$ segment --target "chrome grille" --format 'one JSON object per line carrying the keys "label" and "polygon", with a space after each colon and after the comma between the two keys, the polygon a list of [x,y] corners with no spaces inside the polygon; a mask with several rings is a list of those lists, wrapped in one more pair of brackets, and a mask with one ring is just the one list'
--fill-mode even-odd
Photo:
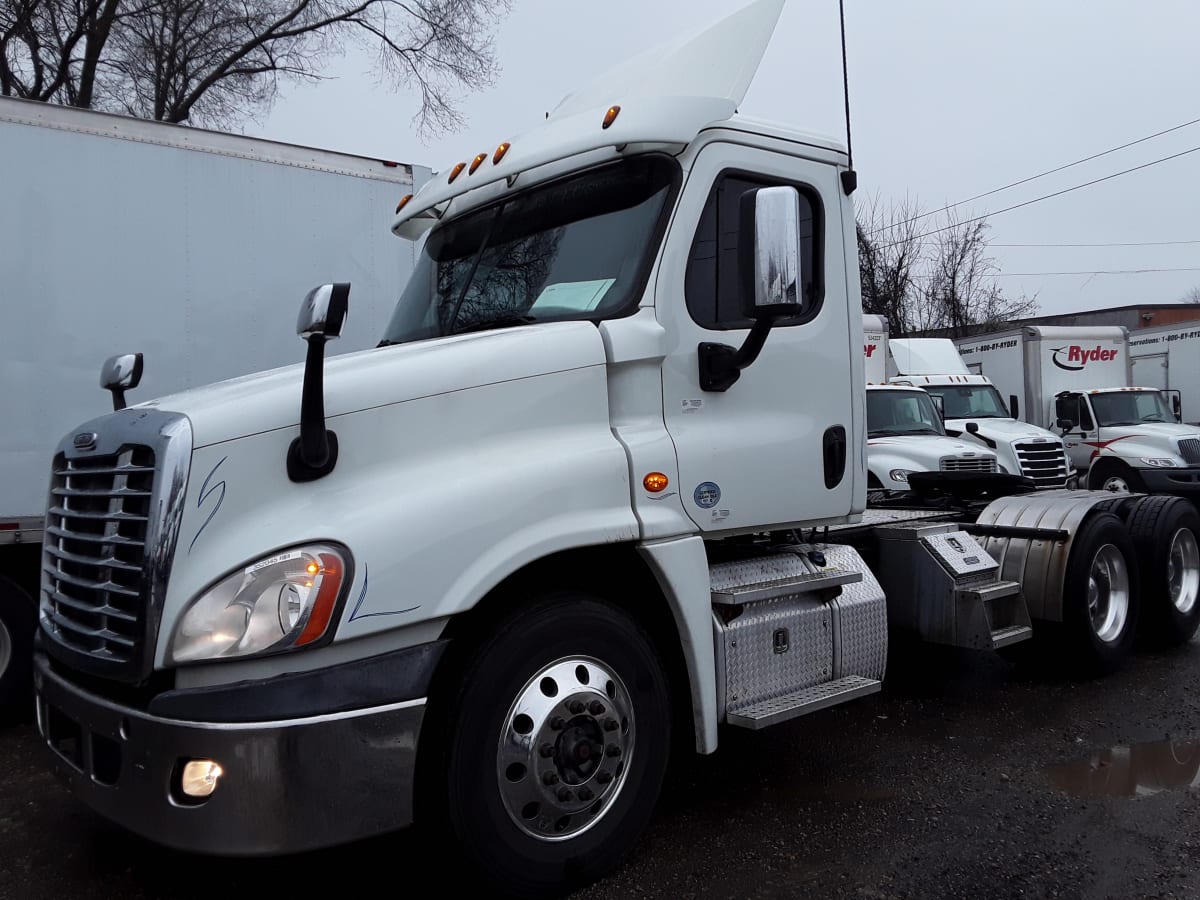
{"label": "chrome grille", "polygon": [[1178,444],[1180,454],[1188,464],[1200,464],[1200,439],[1192,438],[1180,440]]}
{"label": "chrome grille", "polygon": [[156,459],[152,447],[130,445],[113,454],[68,459],[61,453],[55,458],[43,546],[44,588],[43,611],[50,634],[64,645],[84,654],[115,663],[138,663],[144,632],[146,546]]}
{"label": "chrome grille", "polygon": [[997,466],[995,458],[979,457],[943,457],[940,461],[940,470],[946,472],[974,472],[993,473],[997,471]]}
{"label": "chrome grille", "polygon": [[1014,445],[1023,476],[1033,479],[1038,487],[1065,487],[1068,471],[1068,465],[1064,447],[1057,441],[1041,443],[1019,443]]}

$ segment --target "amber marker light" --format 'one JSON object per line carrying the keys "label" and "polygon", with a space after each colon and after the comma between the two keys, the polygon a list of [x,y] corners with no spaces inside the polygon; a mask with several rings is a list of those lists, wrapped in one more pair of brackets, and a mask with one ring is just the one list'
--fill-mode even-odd
{"label": "amber marker light", "polygon": [[502,142],[497,148],[493,156],[493,164],[499,164],[512,145],[508,142]]}
{"label": "amber marker light", "polygon": [[412,194],[408,194],[403,197],[399,202],[395,211],[398,215],[413,197]]}
{"label": "amber marker light", "polygon": [[658,472],[653,472],[646,475],[643,480],[644,488],[649,492],[654,493],[658,493],[662,491],[668,486],[669,480],[666,474]]}
{"label": "amber marker light", "polygon": [[621,110],[620,106],[613,105],[608,109],[604,117],[602,125],[603,129],[608,129],[616,119]]}
{"label": "amber marker light", "polygon": [[487,153],[481,153],[475,157],[470,165],[468,172],[469,175],[473,175],[479,167],[487,158]]}
{"label": "amber marker light", "polygon": [[466,163],[460,162],[454,166],[448,178],[448,183],[452,183],[466,167]]}

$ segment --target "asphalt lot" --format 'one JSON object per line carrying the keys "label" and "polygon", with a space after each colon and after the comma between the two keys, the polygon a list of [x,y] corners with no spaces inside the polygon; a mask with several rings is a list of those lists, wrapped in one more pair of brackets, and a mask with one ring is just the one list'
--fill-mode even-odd
{"label": "asphalt lot", "polygon": [[[1137,657],[1125,671],[1103,680],[1077,683],[1013,669],[995,656],[925,649],[893,656],[893,674],[882,694],[757,734],[728,729],[717,755],[683,760],[674,771],[651,829],[622,868],[578,897],[822,897],[1105,898],[1200,897],[1200,742],[1200,651],[1200,642],[1179,650]],[[433,861],[412,835],[393,836],[296,858],[261,861],[207,859],[167,851],[108,826],[76,804],[50,775],[31,725],[0,729],[0,898],[260,898],[264,893],[309,897],[321,888],[356,895],[393,883],[396,896],[443,895],[454,886],[452,869]]]}

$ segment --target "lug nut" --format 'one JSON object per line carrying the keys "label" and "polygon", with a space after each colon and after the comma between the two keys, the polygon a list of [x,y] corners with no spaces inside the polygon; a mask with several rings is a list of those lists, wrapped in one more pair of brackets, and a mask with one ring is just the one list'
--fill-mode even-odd
{"label": "lug nut", "polygon": [[605,712],[605,706],[598,700],[596,701],[592,701],[589,707],[589,712],[594,716],[599,716]]}
{"label": "lug nut", "polygon": [[585,787],[580,789],[578,792],[578,799],[582,802],[590,802],[594,797],[593,793]]}
{"label": "lug nut", "polygon": [[552,756],[554,752],[554,746],[549,743],[543,743],[539,749],[540,756],[543,758],[548,758]]}
{"label": "lug nut", "polygon": [[557,773],[553,772],[547,772],[543,774],[542,780],[545,785],[550,786],[559,783],[559,777]]}
{"label": "lug nut", "polygon": [[560,802],[567,802],[573,799],[571,790],[565,787],[558,788],[557,797]]}
{"label": "lug nut", "polygon": [[570,712],[574,715],[578,715],[583,713],[585,709],[585,704],[579,700],[575,700],[570,703],[569,708]]}
{"label": "lug nut", "polygon": [[607,785],[611,782],[613,777],[612,774],[606,771],[602,771],[597,774],[596,778],[598,782],[603,785]]}
{"label": "lug nut", "polygon": [[552,730],[562,730],[565,726],[565,720],[559,716],[555,716],[550,721],[550,726]]}
{"label": "lug nut", "polygon": [[608,746],[606,750],[606,755],[611,758],[615,758],[621,755],[621,748],[617,745],[613,744]]}
{"label": "lug nut", "polygon": [[605,731],[612,731],[616,730],[619,726],[616,720],[612,718],[609,718],[604,721],[603,726]]}

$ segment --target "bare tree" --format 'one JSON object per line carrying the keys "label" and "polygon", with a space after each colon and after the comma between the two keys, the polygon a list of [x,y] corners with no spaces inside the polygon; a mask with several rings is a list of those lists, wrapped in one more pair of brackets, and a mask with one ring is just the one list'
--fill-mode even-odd
{"label": "bare tree", "polygon": [[153,0],[0,0],[0,93],[74,106],[118,111],[158,120],[228,126],[271,107],[282,80],[316,80],[329,59],[351,44],[375,50],[378,75],[397,88],[415,89],[421,100],[414,119],[425,135],[461,125],[457,94],[490,85],[497,71],[491,29],[509,7],[508,0]]}
{"label": "bare tree", "polygon": [[1181,300],[1182,303],[1193,305],[1200,305],[1200,286],[1195,286],[1185,293]]}
{"label": "bare tree", "polygon": [[876,197],[859,208],[857,228],[863,311],[886,317],[891,335],[934,331],[954,337],[981,330],[993,330],[1034,314],[1038,307],[1036,296],[1008,296],[995,280],[1000,270],[987,252],[988,221],[973,216],[957,217],[952,213],[922,214],[918,203],[908,197],[887,207]]}

